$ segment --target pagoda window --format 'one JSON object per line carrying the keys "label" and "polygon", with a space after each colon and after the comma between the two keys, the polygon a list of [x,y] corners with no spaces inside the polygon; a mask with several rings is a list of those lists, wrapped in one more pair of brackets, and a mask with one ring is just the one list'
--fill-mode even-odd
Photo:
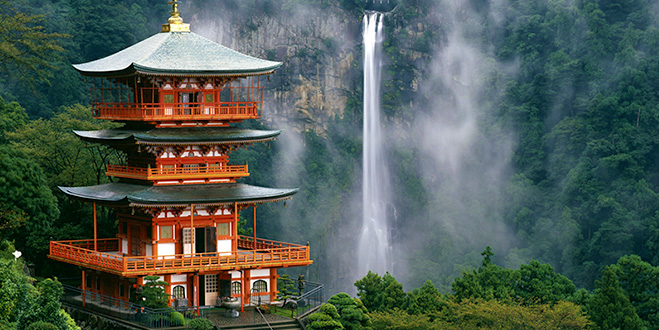
{"label": "pagoda window", "polygon": [[232,295],[237,295],[241,294],[241,284],[239,281],[235,281],[231,283],[231,291]]}
{"label": "pagoda window", "polygon": [[185,298],[185,287],[181,285],[178,285],[174,287],[172,293],[172,298],[177,299]]}
{"label": "pagoda window", "polygon": [[223,238],[227,238],[229,237],[226,237],[231,235],[230,230],[230,223],[226,222],[224,223],[217,223],[217,232],[218,238],[222,239]]}
{"label": "pagoda window", "polygon": [[195,252],[192,249],[192,232],[190,228],[183,228],[182,231],[182,235],[183,253],[186,254],[191,254]]}
{"label": "pagoda window", "polygon": [[172,239],[173,237],[173,228],[170,224],[169,226],[160,226],[160,239]]}
{"label": "pagoda window", "polygon": [[267,286],[267,282],[263,280],[258,280],[254,282],[253,287],[253,292],[259,293],[266,292],[268,291]]}
{"label": "pagoda window", "polygon": [[218,275],[216,274],[214,275],[206,275],[205,278],[205,292],[208,293],[213,293],[218,292]]}

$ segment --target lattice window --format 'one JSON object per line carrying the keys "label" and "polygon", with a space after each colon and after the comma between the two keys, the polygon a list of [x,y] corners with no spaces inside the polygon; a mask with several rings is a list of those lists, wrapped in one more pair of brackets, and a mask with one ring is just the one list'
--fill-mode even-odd
{"label": "lattice window", "polygon": [[169,225],[167,226],[160,226],[160,239],[169,239],[173,238],[173,226]]}
{"label": "lattice window", "polygon": [[183,228],[183,244],[191,244],[192,242],[191,229],[189,228]]}
{"label": "lattice window", "polygon": [[185,287],[181,285],[178,285],[173,288],[172,295],[174,299],[185,298]]}
{"label": "lattice window", "polygon": [[254,282],[253,287],[253,292],[266,292],[268,291],[267,286],[267,282],[264,280],[258,280]]}
{"label": "lattice window", "polygon": [[206,275],[205,278],[205,289],[206,293],[213,293],[218,292],[218,275]]}
{"label": "lattice window", "polygon": [[237,281],[233,281],[231,285],[231,291],[232,295],[239,295],[241,292],[241,282]]}
{"label": "lattice window", "polygon": [[230,236],[230,224],[228,223],[217,223],[217,235],[220,236]]}

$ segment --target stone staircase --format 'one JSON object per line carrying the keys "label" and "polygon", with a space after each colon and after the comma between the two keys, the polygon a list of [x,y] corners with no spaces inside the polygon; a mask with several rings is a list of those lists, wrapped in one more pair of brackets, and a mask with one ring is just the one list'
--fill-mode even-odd
{"label": "stone staircase", "polygon": [[235,330],[239,329],[244,330],[271,330],[304,330],[296,320],[289,320],[287,321],[278,321],[270,322],[270,327],[264,323],[260,324],[242,325],[226,325],[219,328],[222,330]]}

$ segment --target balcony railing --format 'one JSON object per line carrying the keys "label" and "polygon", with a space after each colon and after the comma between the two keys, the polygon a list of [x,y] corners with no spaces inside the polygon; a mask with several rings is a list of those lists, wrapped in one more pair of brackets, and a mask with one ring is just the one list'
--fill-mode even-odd
{"label": "balcony railing", "polygon": [[188,179],[213,178],[233,178],[249,176],[248,165],[234,165],[212,166],[179,167],[177,168],[149,168],[133,167],[118,165],[110,165],[108,164],[106,168],[106,174],[110,176],[146,180]]}
{"label": "balcony railing", "polygon": [[[76,265],[115,274],[122,276],[186,272],[224,270],[230,270],[239,267],[278,267],[305,266],[311,264],[309,246],[257,239],[255,243],[253,238],[240,237],[237,245],[241,248],[257,247],[257,249],[221,252],[149,256],[126,256],[119,251],[120,239],[102,239],[104,245],[98,244],[98,251],[93,250],[94,240],[64,241],[51,241],[49,258]],[[107,250],[116,247],[116,251]]]}
{"label": "balcony railing", "polygon": [[176,103],[172,104],[132,103],[120,103],[93,103],[94,117],[99,119],[116,120],[147,121],[175,121],[198,120],[237,120],[254,119],[260,117],[260,102],[226,102],[204,103]]}

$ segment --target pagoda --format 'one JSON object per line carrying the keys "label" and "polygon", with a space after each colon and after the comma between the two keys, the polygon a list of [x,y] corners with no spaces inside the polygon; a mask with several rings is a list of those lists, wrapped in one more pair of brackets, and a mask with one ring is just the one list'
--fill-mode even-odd
{"label": "pagoda", "polygon": [[[258,204],[287,200],[298,190],[261,187],[237,182],[250,174],[247,165],[230,165],[229,156],[232,151],[259,142],[271,141],[280,134],[280,130],[258,130],[235,128],[229,124],[260,118],[262,113],[264,88],[261,84],[264,76],[274,73],[282,63],[255,58],[227,48],[190,31],[190,24],[184,24],[174,0],[171,16],[160,33],[107,57],[73,66],[90,82],[93,117],[125,124],[121,128],[95,131],[74,131],[84,141],[103,144],[126,154],[126,165],[107,164],[107,175],[116,178],[113,183],[82,187],[59,187],[66,195],[92,203],[94,208],[94,237],[86,240],[51,241],[49,258],[81,267],[83,290],[128,301],[147,276],[156,275],[166,282],[171,304],[193,306],[215,305],[219,298],[238,297],[243,307],[256,299],[260,302],[274,301],[277,293],[277,268],[311,265],[309,246],[262,239],[256,236],[256,209]],[[96,204],[115,209],[119,230],[115,238],[98,238],[96,232]],[[239,211],[252,208],[254,220],[254,235],[249,237],[238,235]]]}

